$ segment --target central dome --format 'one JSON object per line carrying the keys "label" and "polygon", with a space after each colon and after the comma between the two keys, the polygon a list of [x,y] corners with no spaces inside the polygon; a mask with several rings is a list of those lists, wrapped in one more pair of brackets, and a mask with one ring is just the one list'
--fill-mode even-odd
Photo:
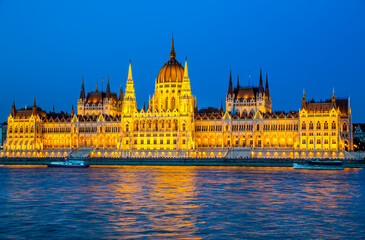
{"label": "central dome", "polygon": [[180,82],[182,82],[184,73],[184,69],[180,63],[175,59],[174,43],[172,38],[172,44],[170,56],[170,60],[166,63],[164,65],[161,69],[158,76],[158,83]]}

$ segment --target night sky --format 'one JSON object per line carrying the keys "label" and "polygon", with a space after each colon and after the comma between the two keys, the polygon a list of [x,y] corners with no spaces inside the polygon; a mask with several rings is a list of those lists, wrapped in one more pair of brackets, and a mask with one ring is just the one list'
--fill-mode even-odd
{"label": "night sky", "polygon": [[154,90],[154,83],[162,66],[169,58],[172,33],[174,37],[177,60],[183,64],[187,56],[193,95],[197,96],[198,108],[204,108],[210,106],[219,107],[227,92],[230,68],[235,86],[238,73],[241,85],[248,85],[248,73],[251,72],[251,85],[258,85],[260,67],[264,74],[268,73],[270,90],[274,110],[296,110],[300,108],[303,88],[308,99],[324,100],[331,97],[333,86],[337,97],[351,97],[353,122],[365,122],[364,94],[365,66],[365,0],[343,1],[157,1],[68,1],[10,1],[0,0],[0,71],[1,87],[0,122],[6,121],[14,98],[17,108],[31,107],[35,98],[39,106],[48,112],[55,106],[56,111],[70,112],[72,104],[76,106],[80,91],[82,76],[84,76],[86,92],[95,90],[96,80],[105,91],[108,75],[112,91],[118,92],[122,80],[124,89],[128,73],[128,63],[131,58],[138,108],[142,107]]}

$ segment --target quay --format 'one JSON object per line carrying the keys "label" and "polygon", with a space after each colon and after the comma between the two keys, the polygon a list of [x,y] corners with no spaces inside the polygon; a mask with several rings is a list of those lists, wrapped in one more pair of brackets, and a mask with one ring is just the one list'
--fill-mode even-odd
{"label": "quay", "polygon": [[[125,165],[148,166],[231,166],[254,167],[292,167],[294,163],[303,163],[307,161],[304,159],[288,159],[266,158],[86,158],[91,167],[100,166],[121,166]],[[44,165],[48,162],[56,160],[63,160],[63,158],[0,158],[0,166],[25,165]],[[365,159],[361,160],[349,159],[342,159],[344,168],[365,168]]]}

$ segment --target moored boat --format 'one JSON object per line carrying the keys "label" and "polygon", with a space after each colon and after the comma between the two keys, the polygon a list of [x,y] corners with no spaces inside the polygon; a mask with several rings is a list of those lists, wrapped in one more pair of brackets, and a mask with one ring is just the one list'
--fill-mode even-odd
{"label": "moored boat", "polygon": [[89,165],[85,160],[81,159],[67,159],[64,161],[57,161],[51,162],[46,165],[49,167],[59,167],[76,168],[84,168],[89,167]]}
{"label": "moored boat", "polygon": [[293,163],[293,168],[296,169],[301,169],[318,170],[342,170],[345,168],[341,165],[339,165],[321,164],[303,163]]}
{"label": "moored boat", "polygon": [[310,164],[321,165],[342,165],[343,162],[341,160],[337,160],[323,159],[323,160],[316,158],[318,159],[312,160],[313,159],[309,159],[306,161]]}

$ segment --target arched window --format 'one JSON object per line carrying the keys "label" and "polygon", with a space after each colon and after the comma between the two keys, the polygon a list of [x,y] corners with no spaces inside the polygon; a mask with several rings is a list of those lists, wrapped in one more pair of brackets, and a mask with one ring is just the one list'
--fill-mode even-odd
{"label": "arched window", "polygon": [[183,131],[187,130],[186,129],[186,125],[187,124],[183,123],[182,128]]}
{"label": "arched window", "polygon": [[336,128],[336,124],[334,120],[332,123],[332,130],[335,130]]}
{"label": "arched window", "polygon": [[304,121],[302,124],[302,130],[306,130],[306,123]]}
{"label": "arched window", "polygon": [[260,131],[260,124],[257,124],[256,127],[257,129],[255,130]]}
{"label": "arched window", "polygon": [[165,111],[169,110],[168,109],[168,101],[169,103],[168,96],[165,101]]}
{"label": "arched window", "polygon": [[316,127],[317,130],[320,130],[321,129],[321,125],[319,121],[318,120]]}
{"label": "arched window", "polygon": [[309,129],[312,130],[313,130],[313,124],[312,120],[309,124]]}
{"label": "arched window", "polygon": [[126,124],[126,132],[130,131],[129,130],[129,124]]}
{"label": "arched window", "polygon": [[324,129],[327,130],[328,130],[328,124],[326,120],[324,124]]}
{"label": "arched window", "polygon": [[171,101],[171,110],[174,110],[175,108],[175,98],[173,97]]}
{"label": "arched window", "polygon": [[343,131],[347,131],[347,126],[345,122],[343,125]]}

